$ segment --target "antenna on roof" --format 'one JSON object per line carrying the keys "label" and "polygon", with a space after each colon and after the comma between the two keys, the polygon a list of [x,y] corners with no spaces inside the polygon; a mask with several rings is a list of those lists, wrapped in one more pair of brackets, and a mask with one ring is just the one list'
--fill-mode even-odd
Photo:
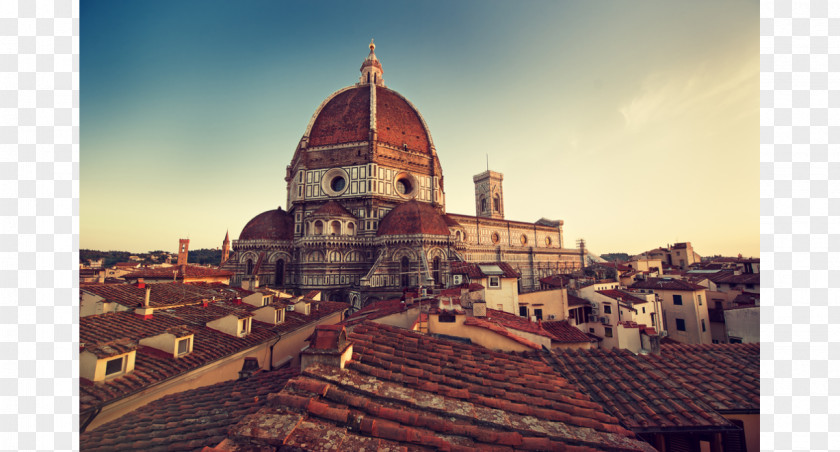
{"label": "antenna on roof", "polygon": [[486,159],[487,171],[489,171],[489,153],[486,153]]}

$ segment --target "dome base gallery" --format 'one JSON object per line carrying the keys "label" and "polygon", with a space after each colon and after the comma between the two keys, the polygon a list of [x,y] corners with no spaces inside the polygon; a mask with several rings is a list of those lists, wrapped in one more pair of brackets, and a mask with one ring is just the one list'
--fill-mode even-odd
{"label": "dome base gallery", "polygon": [[385,86],[382,67],[371,43],[370,52],[363,62],[358,83],[336,91],[317,106],[286,170],[287,196],[286,209],[279,208],[260,213],[246,224],[221,267],[234,273],[231,284],[238,285],[255,283],[297,294],[319,289],[326,300],[349,302],[356,310],[374,301],[401,296],[404,290],[423,288],[433,291],[455,285],[450,270],[450,262],[507,262],[520,273],[519,291],[538,290],[540,277],[573,271],[581,265],[581,249],[563,249],[563,222],[542,219],[534,223],[505,220],[501,173],[486,171],[474,177],[476,216],[446,213],[443,174],[430,130],[417,108],[401,94]]}

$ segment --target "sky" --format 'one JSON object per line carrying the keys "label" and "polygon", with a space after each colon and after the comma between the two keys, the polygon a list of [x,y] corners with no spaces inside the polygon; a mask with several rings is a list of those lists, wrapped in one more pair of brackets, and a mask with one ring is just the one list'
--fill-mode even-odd
{"label": "sky", "polygon": [[263,0],[139,1],[84,0],[80,6],[80,248],[140,252],[177,249],[178,238],[190,238],[190,249],[219,248],[227,230],[234,240],[251,217],[286,204],[285,170],[316,107],[333,92],[355,83],[373,37],[386,86],[402,94],[416,106],[428,124],[443,169],[447,212],[475,215],[473,176],[489,168],[504,173],[505,218],[533,222],[543,217],[563,220],[565,247],[582,238],[593,253],[634,253],[689,240],[698,254],[759,256],[759,1],[565,1],[283,2]]}

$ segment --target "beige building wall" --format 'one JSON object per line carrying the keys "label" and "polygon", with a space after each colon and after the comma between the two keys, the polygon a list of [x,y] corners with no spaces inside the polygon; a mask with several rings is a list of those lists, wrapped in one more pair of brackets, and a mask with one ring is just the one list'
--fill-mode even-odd
{"label": "beige building wall", "polygon": [[[668,337],[685,344],[712,344],[711,326],[708,315],[708,301],[706,295],[706,290],[691,291],[653,290],[661,299],[664,322],[664,326],[668,333]],[[685,331],[677,330],[677,319],[683,319],[685,323]],[[674,305],[674,295],[682,296],[682,305]],[[705,331],[702,330],[705,324]]]}
{"label": "beige building wall", "polygon": [[500,310],[513,314],[518,314],[518,292],[517,283],[515,278],[500,278],[500,287],[496,288],[490,287],[489,282],[489,278],[482,278],[479,283],[485,287],[484,291],[485,299],[488,308]]}
{"label": "beige building wall", "polygon": [[615,337],[617,340],[619,348],[626,349],[638,354],[642,347],[641,343],[640,332],[639,328],[626,328],[621,325],[617,325],[614,329]]}
{"label": "beige building wall", "polygon": [[492,350],[511,351],[529,351],[533,349],[510,338],[506,337],[484,328],[466,325],[464,323],[467,315],[456,315],[455,322],[439,322],[439,316],[434,314],[429,314],[429,332],[435,334],[441,334],[458,337],[469,338],[473,344],[479,345]]}
{"label": "beige building wall", "polygon": [[756,343],[760,342],[760,306],[734,309],[724,311],[724,315],[726,328],[727,342],[733,337],[740,338],[742,343]]}
{"label": "beige building wall", "polygon": [[[518,295],[519,306],[528,306],[528,313],[529,317],[534,315],[533,308],[542,308],[543,320],[566,320],[568,315],[568,298],[567,289],[555,289],[557,290],[538,291]],[[514,314],[519,315],[518,307]]]}
{"label": "beige building wall", "polygon": [[737,420],[742,422],[745,436],[746,448],[747,452],[760,452],[760,414],[723,414],[724,417],[730,420]]}

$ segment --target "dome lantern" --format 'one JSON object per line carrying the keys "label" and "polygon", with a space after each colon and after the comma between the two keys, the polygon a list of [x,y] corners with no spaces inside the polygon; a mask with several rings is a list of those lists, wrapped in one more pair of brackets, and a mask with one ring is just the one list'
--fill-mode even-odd
{"label": "dome lantern", "polygon": [[383,78],[382,76],[383,72],[382,67],[374,52],[375,46],[372,38],[370,45],[369,43],[370,52],[360,68],[361,74],[359,84],[372,84],[380,86],[384,86]]}

